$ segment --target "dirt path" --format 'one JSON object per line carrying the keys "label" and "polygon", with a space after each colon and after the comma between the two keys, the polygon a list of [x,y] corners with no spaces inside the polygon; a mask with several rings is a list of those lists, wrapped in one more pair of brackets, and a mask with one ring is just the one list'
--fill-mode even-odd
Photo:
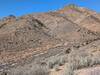
{"label": "dirt path", "polygon": [[87,68],[86,68],[75,71],[76,75],[100,75],[100,66],[95,67]]}

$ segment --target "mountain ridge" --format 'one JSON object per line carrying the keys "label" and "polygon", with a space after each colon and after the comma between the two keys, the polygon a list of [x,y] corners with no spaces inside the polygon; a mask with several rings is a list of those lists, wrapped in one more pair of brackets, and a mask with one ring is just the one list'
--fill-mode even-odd
{"label": "mountain ridge", "polygon": [[[5,69],[3,70],[11,69],[11,73],[12,71],[12,69],[18,70],[18,69],[14,67],[18,67],[24,64],[24,65],[26,65],[21,67],[27,69],[27,67],[24,67],[28,64],[25,62],[31,61],[30,63],[32,64],[37,61],[39,61],[36,63],[48,64],[45,62],[46,63],[41,62],[38,60],[42,60],[47,59],[48,62],[51,56],[52,57],[57,55],[61,56],[66,55],[72,56],[70,55],[74,50],[75,52],[76,53],[78,51],[82,53],[86,52],[87,55],[93,55],[91,49],[95,49],[95,47],[92,48],[91,45],[92,47],[91,43],[92,43],[96,44],[97,47],[100,47],[95,42],[99,43],[100,37],[100,16],[98,16],[99,14],[93,11],[86,9],[82,7],[78,7],[74,5],[70,5],[66,7],[63,7],[65,8],[53,12],[41,13],[35,14],[31,14],[19,17],[14,17],[16,16],[11,15],[2,19],[0,22],[0,63],[1,63],[0,65],[3,66],[0,70]],[[14,74],[10,74],[8,75],[12,75]],[[80,55],[79,54],[75,54],[78,55]],[[83,50],[84,49],[86,50]],[[94,55],[95,57],[95,54]],[[66,60],[67,62],[67,59]],[[3,65],[4,64],[6,65]],[[15,68],[12,68],[13,67]]]}

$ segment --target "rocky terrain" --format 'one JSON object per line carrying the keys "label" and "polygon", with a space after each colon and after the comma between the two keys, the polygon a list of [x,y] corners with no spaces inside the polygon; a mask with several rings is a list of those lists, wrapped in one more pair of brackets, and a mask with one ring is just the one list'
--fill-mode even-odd
{"label": "rocky terrain", "polygon": [[67,6],[62,9],[55,11],[50,12],[33,14],[25,15],[20,17],[16,17],[12,15],[5,17],[0,20],[0,75],[100,75],[100,66],[99,68],[100,61],[99,56],[100,58],[100,14],[88,9],[74,5],[72,5],[74,4]]}

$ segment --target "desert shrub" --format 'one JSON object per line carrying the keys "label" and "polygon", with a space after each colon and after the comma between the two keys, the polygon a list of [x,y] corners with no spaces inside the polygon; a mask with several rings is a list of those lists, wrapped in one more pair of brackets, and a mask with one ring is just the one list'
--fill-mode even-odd
{"label": "desert shrub", "polygon": [[0,75],[8,75],[8,73],[6,72],[0,72]]}
{"label": "desert shrub", "polygon": [[47,66],[43,67],[45,66],[36,66],[31,68],[31,73],[30,71],[31,74],[29,75],[33,74],[31,75],[49,75],[49,70],[45,67]]}
{"label": "desert shrub", "polygon": [[56,70],[54,71],[59,71],[60,69],[59,70],[59,65],[55,65],[54,69]]}
{"label": "desert shrub", "polygon": [[97,53],[93,53],[92,56],[90,56],[92,60],[92,63],[90,64],[96,65],[100,64],[100,52],[95,52]]}
{"label": "desert shrub", "polygon": [[9,74],[10,75],[49,75],[49,71],[47,67],[45,66],[43,66],[35,64],[33,66],[29,67],[20,67],[12,70]]}
{"label": "desert shrub", "polygon": [[100,64],[100,58],[99,60],[100,54],[96,55],[98,54],[95,55],[92,55],[86,52],[88,54],[84,54],[84,52],[82,53],[81,51],[81,53],[78,51],[73,51],[69,54],[68,59],[68,63],[66,67],[63,75],[74,75],[74,70],[76,70],[87,67],[91,67],[95,65]]}
{"label": "desert shrub", "polygon": [[67,64],[65,68],[64,67],[64,71],[63,75],[73,75],[74,74],[74,70],[72,65],[68,63]]}
{"label": "desert shrub", "polygon": [[54,64],[52,62],[48,62],[48,66],[51,70],[54,66]]}
{"label": "desert shrub", "polygon": [[47,63],[49,68],[51,69],[57,64],[58,64],[60,58],[56,56],[54,56],[50,58],[49,59]]}
{"label": "desert shrub", "polygon": [[60,56],[60,59],[58,64],[60,65],[58,66],[61,66],[65,64],[65,63],[69,61],[67,61],[68,57],[65,53],[65,55]]}
{"label": "desert shrub", "polygon": [[57,65],[61,66],[65,64],[67,57],[67,55],[62,55],[58,56],[54,56],[48,59],[47,63],[49,68],[51,69],[55,67]]}

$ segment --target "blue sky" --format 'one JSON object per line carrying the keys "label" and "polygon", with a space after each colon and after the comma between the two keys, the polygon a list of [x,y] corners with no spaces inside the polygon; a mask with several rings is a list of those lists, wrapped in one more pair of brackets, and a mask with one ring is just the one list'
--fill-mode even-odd
{"label": "blue sky", "polygon": [[64,6],[69,4],[73,4],[73,3],[78,5],[84,7],[94,10],[97,12],[100,12],[100,0],[0,0],[0,18],[6,16],[10,15],[11,14],[18,16],[19,16],[32,13],[41,12],[46,12],[60,9],[64,7]]}

